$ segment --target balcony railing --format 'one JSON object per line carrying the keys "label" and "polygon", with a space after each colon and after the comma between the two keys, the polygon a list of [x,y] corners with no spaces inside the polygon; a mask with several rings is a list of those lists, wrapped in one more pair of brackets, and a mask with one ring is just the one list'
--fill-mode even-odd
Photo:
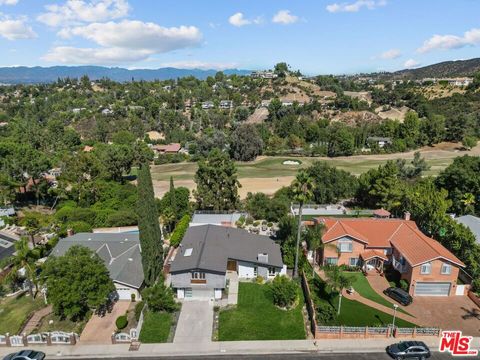
{"label": "balcony railing", "polygon": [[392,263],[394,268],[401,273],[405,273],[406,271],[407,270],[405,265],[402,265],[400,261],[399,261],[394,257],[392,257]]}

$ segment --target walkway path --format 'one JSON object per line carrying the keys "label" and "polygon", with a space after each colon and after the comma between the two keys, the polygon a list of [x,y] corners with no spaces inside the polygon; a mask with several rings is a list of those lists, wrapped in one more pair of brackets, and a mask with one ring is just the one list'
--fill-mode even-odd
{"label": "walkway path", "polygon": [[52,306],[50,305],[37,311],[34,314],[28,321],[22,329],[19,334],[21,334],[25,333],[28,335],[40,325],[42,318],[43,318],[48,315],[52,312]]}
{"label": "walkway path", "polygon": [[238,291],[239,283],[238,276],[237,272],[233,272],[229,271],[228,273],[227,271],[227,278],[229,281],[228,295],[227,304],[230,305],[237,305],[238,301]]}
{"label": "walkway path", "polygon": [[183,302],[174,338],[173,343],[192,344],[212,343],[213,319],[213,301],[209,300],[192,300]]}

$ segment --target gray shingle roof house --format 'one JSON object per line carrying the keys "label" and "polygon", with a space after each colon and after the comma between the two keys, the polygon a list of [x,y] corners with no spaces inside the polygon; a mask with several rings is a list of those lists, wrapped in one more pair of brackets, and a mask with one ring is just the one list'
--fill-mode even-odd
{"label": "gray shingle roof house", "polygon": [[13,238],[13,237],[6,233],[0,232],[0,260],[2,260],[11,256],[15,253],[16,249],[14,244],[17,239]]}
{"label": "gray shingle roof house", "polygon": [[133,293],[136,299],[140,299],[140,291],[144,282],[144,276],[141,258],[141,250],[139,238],[139,234],[135,233],[79,233],[74,235],[60,240],[53,250],[50,256],[61,256],[65,254],[69,248],[75,245],[79,245],[87,247],[97,254],[104,262],[116,287],[119,300],[130,300]]}
{"label": "gray shingle roof house", "polygon": [[211,224],[212,225],[235,226],[235,223],[239,220],[241,216],[247,217],[249,215],[245,212],[223,213],[213,213],[199,212],[195,212],[190,222],[190,226],[195,226],[206,225]]}
{"label": "gray shingle roof house", "polygon": [[457,222],[462,224],[469,228],[475,236],[476,238],[476,242],[480,244],[480,218],[472,215],[464,215],[466,216],[461,216],[455,219]]}
{"label": "gray shingle roof house", "polygon": [[266,279],[272,278],[279,274],[286,274],[286,268],[283,263],[279,245],[267,236],[252,234],[242,229],[212,225],[193,226],[188,229],[176,254],[170,266],[170,271],[172,287],[177,289],[177,298],[193,297],[221,298],[223,289],[225,288],[227,272],[237,273],[238,278],[254,278],[260,275]]}

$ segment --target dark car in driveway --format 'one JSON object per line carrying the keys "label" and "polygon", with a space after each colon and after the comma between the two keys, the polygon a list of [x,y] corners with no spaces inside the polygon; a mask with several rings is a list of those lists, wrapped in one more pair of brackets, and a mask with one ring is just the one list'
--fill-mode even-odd
{"label": "dark car in driveway", "polygon": [[13,353],[8,355],[3,358],[3,360],[43,360],[45,357],[45,353],[39,351],[27,350],[23,350],[16,353]]}
{"label": "dark car in driveway", "polygon": [[386,350],[388,354],[392,357],[397,360],[406,359],[419,359],[423,360],[431,357],[431,353],[427,345],[423,342],[419,341],[407,341],[405,342],[401,342],[388,346]]}
{"label": "dark car in driveway", "polygon": [[409,305],[413,302],[413,298],[404,290],[399,288],[394,287],[390,287],[385,290],[384,289],[384,294],[395,300],[401,304],[405,306]]}

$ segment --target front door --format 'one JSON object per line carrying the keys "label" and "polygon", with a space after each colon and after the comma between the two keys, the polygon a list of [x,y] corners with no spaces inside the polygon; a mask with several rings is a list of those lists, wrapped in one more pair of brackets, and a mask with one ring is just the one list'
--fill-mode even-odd
{"label": "front door", "polygon": [[235,260],[228,260],[227,265],[227,270],[230,271],[237,271],[237,261]]}

